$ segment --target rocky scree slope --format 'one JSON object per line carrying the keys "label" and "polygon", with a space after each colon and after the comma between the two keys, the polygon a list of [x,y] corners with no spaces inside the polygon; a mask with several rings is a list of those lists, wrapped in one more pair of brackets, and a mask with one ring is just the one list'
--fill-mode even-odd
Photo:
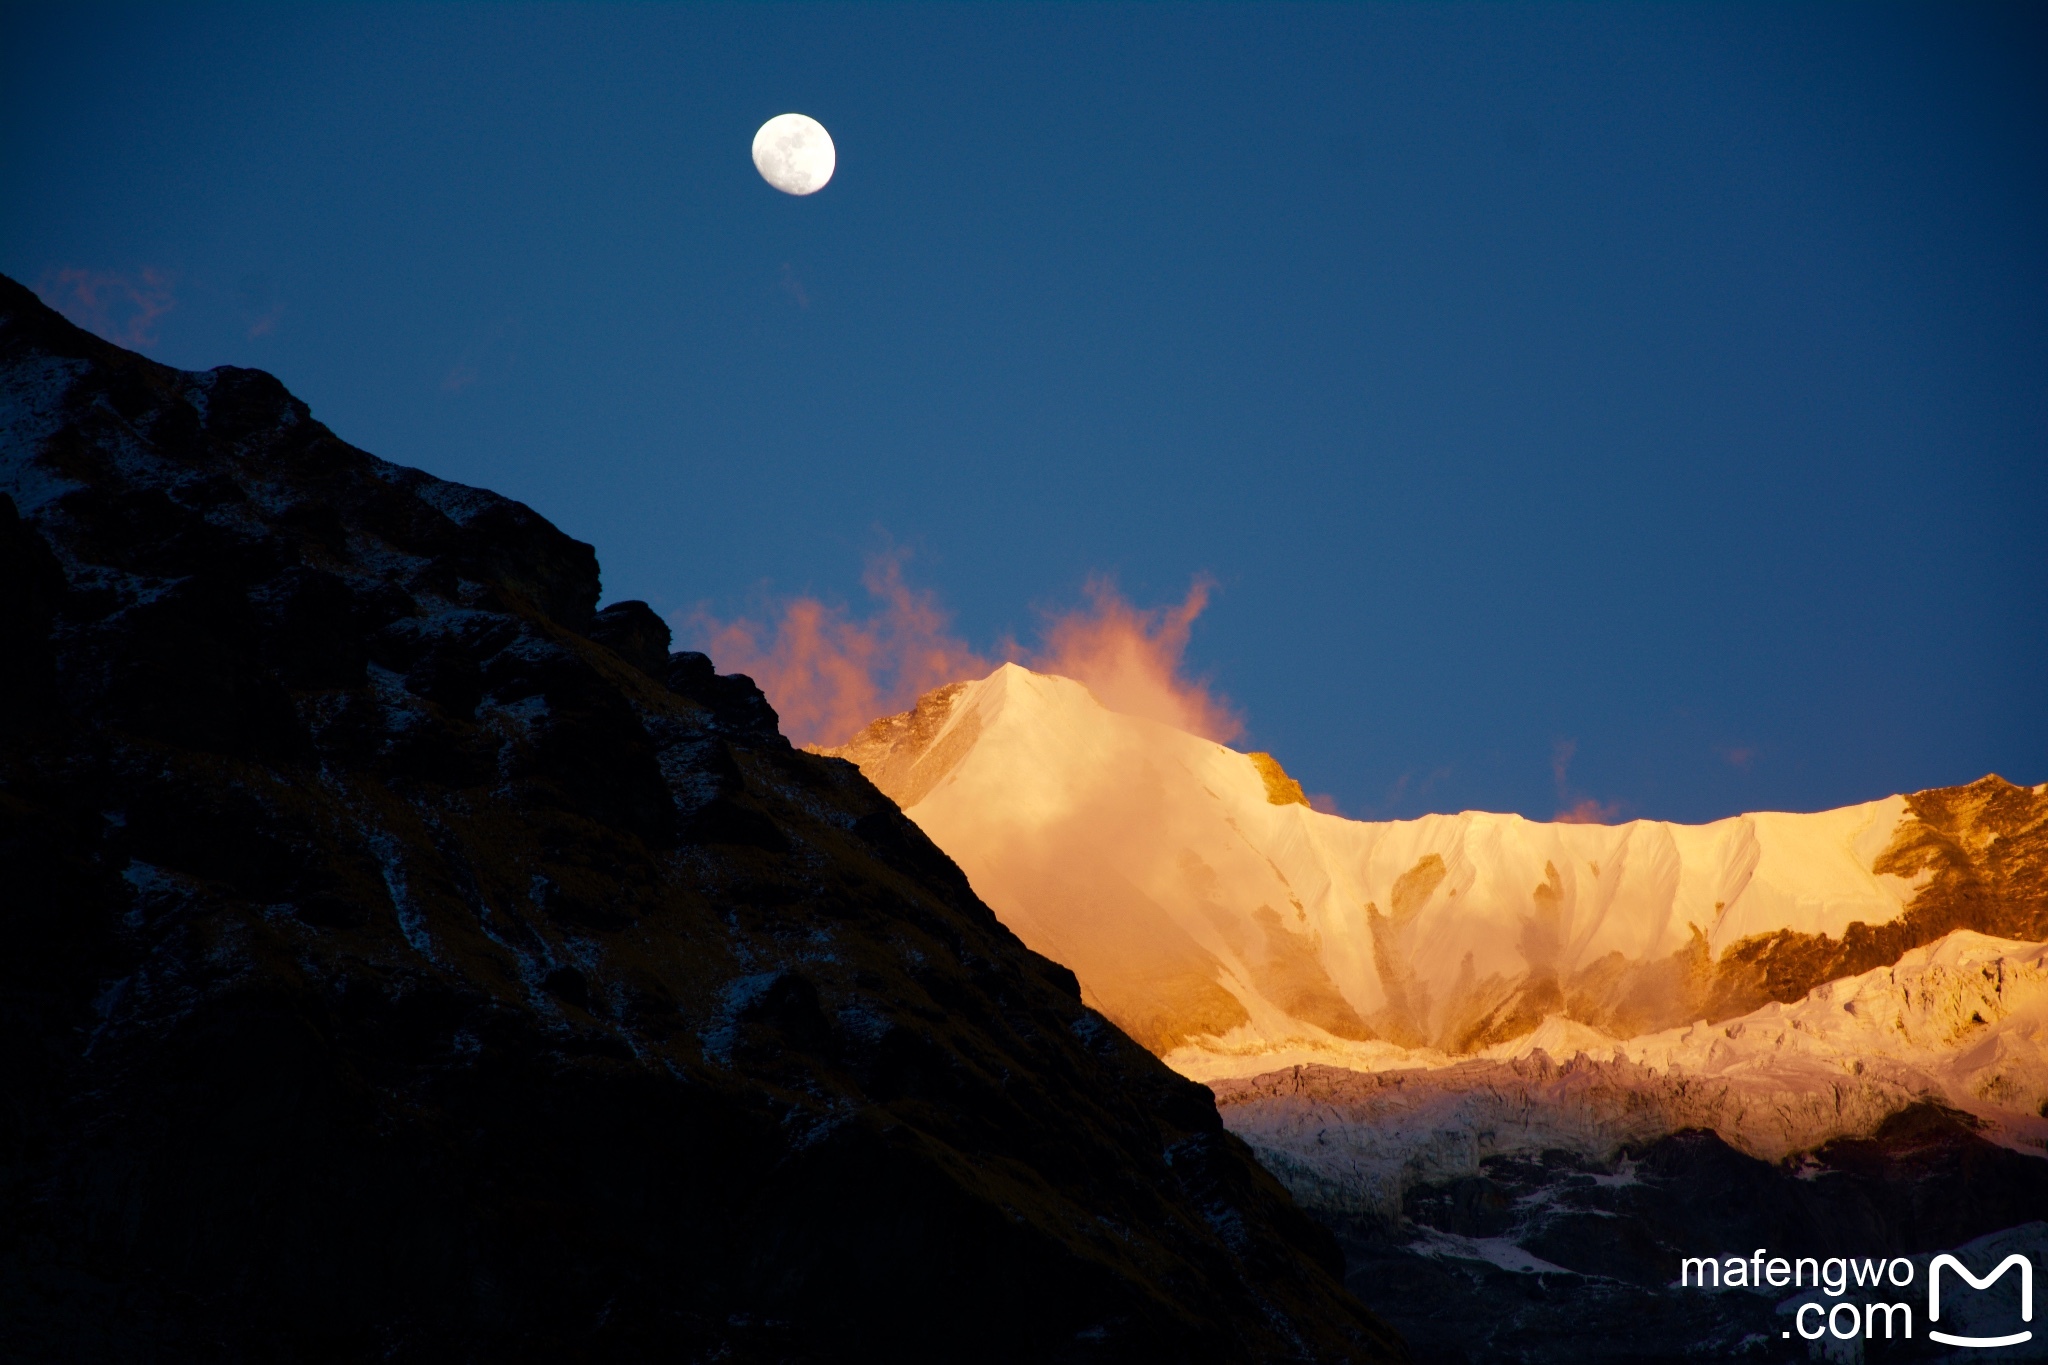
{"label": "rocky scree slope", "polygon": [[848,764],[791,750],[753,684],[668,647],[666,627],[637,602],[601,610],[594,554],[518,503],[383,462],[339,441],[265,373],[175,371],[95,340],[0,279],[0,1280],[0,1357],[36,1361],[1049,1359],[1053,1360],[1384,1360],[1401,1346],[1339,1287],[1336,1248],[1222,1128],[1207,1090],[1178,1078],[1082,1004],[1072,974],[1025,949],[975,897],[956,867]]}

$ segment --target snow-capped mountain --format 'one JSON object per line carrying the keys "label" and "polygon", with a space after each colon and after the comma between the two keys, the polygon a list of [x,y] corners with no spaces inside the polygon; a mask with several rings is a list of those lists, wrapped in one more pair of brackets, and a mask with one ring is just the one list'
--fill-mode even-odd
{"label": "snow-capped mountain", "polygon": [[1184,1074],[1210,1083],[1225,1123],[1340,1238],[1354,1292],[1440,1358],[1566,1362],[1768,1357],[1790,1309],[1765,1297],[1693,1294],[1674,1287],[1679,1258],[1766,1245],[1803,1255],[1920,1256],[1963,1246],[2048,1242],[2048,792],[1995,778],[1812,814],[1753,813],[1698,826],[1549,824],[1479,811],[1373,824],[1315,812],[1278,762],[1103,707],[1083,684],[1007,665],[984,679],[942,687],[839,747],[958,863],[982,897],[1027,944],[1076,970],[1087,1000]]}
{"label": "snow-capped mountain", "polygon": [[1560,1018],[1474,1058],[1369,1071],[1302,1065],[1212,1082],[1228,1122],[1294,1190],[1313,1205],[1392,1217],[1410,1186],[1475,1175],[1492,1156],[1534,1157],[1552,1149],[1598,1155],[1688,1129],[1710,1130],[1749,1155],[1776,1162],[1844,1136],[1875,1132],[1888,1117],[1924,1102],[1965,1115],[1987,1139],[2039,1155],[2048,1144],[2048,943],[2022,944],[1960,929],[1888,966],[1819,986],[1794,1005],[1771,1004],[1723,1025],[1700,1023],[1616,1042]]}
{"label": "snow-capped mountain", "polygon": [[1613,826],[1549,823],[1481,812],[1366,823],[1314,811],[1277,762],[1103,707],[1083,684],[1007,664],[980,681],[945,686],[830,752],[852,759],[962,866],[979,892],[1029,945],[1074,968],[1093,1004],[1184,1073],[1207,1079],[1314,1061],[1369,1070],[1475,1054],[1538,1032],[1592,1047],[1799,1000],[1817,984],[1882,967],[1960,927],[2028,943],[2048,938],[2048,791],[1996,780],[1812,814],[1753,813],[1698,826],[1643,820]]}

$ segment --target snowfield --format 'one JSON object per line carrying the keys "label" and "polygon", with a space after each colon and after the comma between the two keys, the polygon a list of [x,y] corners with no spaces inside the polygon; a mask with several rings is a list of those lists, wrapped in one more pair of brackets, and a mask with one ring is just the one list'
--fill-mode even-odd
{"label": "snowfield", "polygon": [[[1474,1172],[1489,1155],[1560,1148],[1596,1157],[1685,1128],[1711,1129],[1742,1151],[1771,1160],[1864,1132],[1920,1100],[1971,1115],[1986,1138],[2040,1155],[2048,1146],[2048,943],[1945,925],[2036,923],[2048,792],[1996,780],[1810,814],[1750,813],[1698,826],[1643,820],[1613,826],[1540,822],[1482,811],[1368,823],[1310,810],[1277,762],[1102,706],[1083,684],[1006,664],[984,679],[942,688],[830,752],[857,762],[967,873],[976,890],[1029,946],[1075,969],[1088,1000],[1183,1074],[1213,1086],[1227,1120],[1311,1204],[1386,1212],[1406,1187]],[[1883,965],[1845,972],[1850,943]]]}

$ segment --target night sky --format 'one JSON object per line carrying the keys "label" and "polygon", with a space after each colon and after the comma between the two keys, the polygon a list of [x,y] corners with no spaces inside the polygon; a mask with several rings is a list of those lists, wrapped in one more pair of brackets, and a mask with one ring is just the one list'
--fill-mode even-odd
{"label": "night sky", "polygon": [[[1186,661],[1246,717],[1245,737],[1352,816],[1482,808],[1700,820],[1757,808],[1815,809],[1984,775],[2048,781],[2048,12],[2025,6],[432,7],[0,8],[0,266],[94,329],[170,364],[269,369],[345,439],[388,458],[517,496],[599,550],[609,599],[641,596],[672,616],[764,614],[795,593],[867,613],[863,567],[894,546],[980,652],[1078,603],[1092,573],[1149,607],[1215,582]],[[820,118],[840,150],[832,184],[803,200],[769,189],[748,160],[754,128],[786,109]]]}

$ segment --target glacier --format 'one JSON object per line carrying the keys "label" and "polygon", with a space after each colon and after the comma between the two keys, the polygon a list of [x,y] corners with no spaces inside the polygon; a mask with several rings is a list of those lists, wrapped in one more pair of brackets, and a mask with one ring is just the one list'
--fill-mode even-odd
{"label": "glacier", "polygon": [[1595,1156],[1685,1128],[1710,1129],[1739,1150],[1769,1160],[1863,1132],[1917,1102],[1968,1115],[1990,1141],[2039,1154],[2048,1142],[2048,836],[2048,790],[1995,779],[1814,813],[1752,812],[1697,826],[1642,819],[1614,825],[1549,823],[1478,810],[1377,823],[1312,810],[1278,762],[1106,707],[1080,682],[1007,664],[982,679],[942,687],[827,752],[853,761],[961,866],[978,892],[1029,946],[1075,969],[1088,1001],[1183,1074],[1211,1084],[1228,1121],[1311,1206],[1388,1212],[1412,1184],[1473,1172],[1490,1155],[1560,1148]]}
{"label": "glacier", "polygon": [[2042,1243],[2048,1181],[2048,787],[1981,780],[1813,813],[1752,812],[1709,823],[1554,824],[1477,810],[1373,823],[1315,811],[1279,761],[1108,708],[1081,682],[1006,664],[985,678],[941,686],[826,753],[852,761],[958,864],[982,898],[1030,947],[1074,969],[1086,1002],[1184,1075],[1209,1084],[1226,1125],[1340,1241],[1347,1286],[1435,1359],[1564,1362],[1779,1358],[1788,1309],[1769,1296],[1678,1289],[1680,1258],[1772,1247],[1810,1256],[1927,1256],[1940,1248]]}

